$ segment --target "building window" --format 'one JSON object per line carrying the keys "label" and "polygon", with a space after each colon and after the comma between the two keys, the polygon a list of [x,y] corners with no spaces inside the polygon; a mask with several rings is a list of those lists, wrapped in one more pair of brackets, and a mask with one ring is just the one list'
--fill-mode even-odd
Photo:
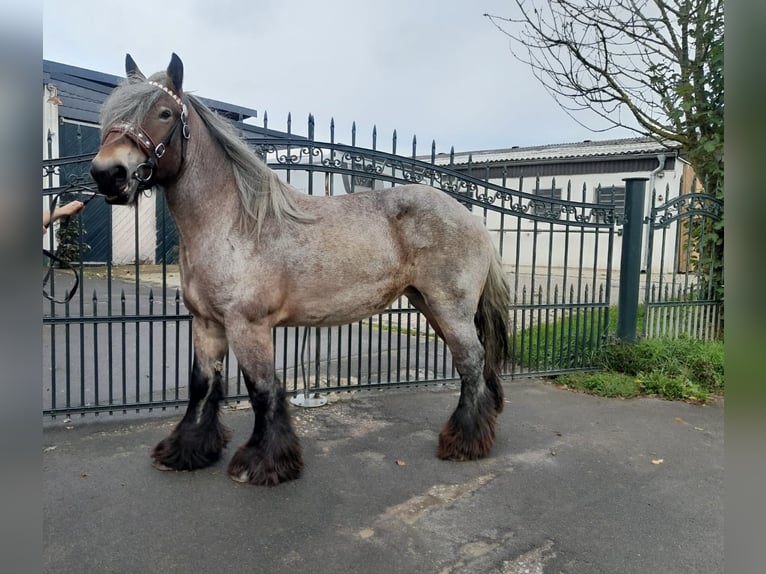
{"label": "building window", "polygon": [[[532,211],[535,215],[549,218],[560,219],[562,204],[534,199],[531,203]],[[538,188],[534,190],[535,196],[545,199],[550,199],[561,200],[562,188]]]}
{"label": "building window", "polygon": [[[614,216],[617,221],[621,221],[624,217],[625,205],[625,187],[621,186],[609,186],[605,187],[599,186],[596,191],[596,201],[598,205],[609,207],[614,209]],[[596,211],[594,212],[599,222],[604,222],[605,217],[603,212]]]}
{"label": "building window", "polygon": [[343,161],[342,168],[346,169],[350,169],[355,172],[353,175],[343,174],[342,179],[344,185],[344,189],[347,194],[358,192],[369,191],[381,189],[385,186],[385,182],[374,178],[374,171],[373,167],[378,167],[370,164],[370,160],[359,158],[353,158],[350,163]]}

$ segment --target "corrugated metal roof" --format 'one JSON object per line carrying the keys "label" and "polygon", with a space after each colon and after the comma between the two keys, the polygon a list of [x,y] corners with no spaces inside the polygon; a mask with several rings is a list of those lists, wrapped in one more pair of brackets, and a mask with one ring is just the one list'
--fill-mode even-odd
{"label": "corrugated metal roof", "polygon": [[[470,155],[473,163],[550,161],[592,158],[650,155],[662,152],[667,152],[669,147],[678,149],[678,145],[673,142],[664,145],[649,137],[632,138],[597,141],[586,140],[581,142],[525,147],[513,147],[504,149],[455,152],[454,157],[455,164],[466,164]],[[436,164],[448,164],[450,160],[449,154],[439,154],[436,158]]]}

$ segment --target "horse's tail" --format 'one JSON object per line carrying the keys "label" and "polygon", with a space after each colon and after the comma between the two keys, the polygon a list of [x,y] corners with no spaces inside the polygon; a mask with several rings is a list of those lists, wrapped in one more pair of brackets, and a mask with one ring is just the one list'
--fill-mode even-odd
{"label": "horse's tail", "polygon": [[501,412],[504,405],[504,395],[499,376],[504,367],[510,363],[511,359],[509,340],[510,323],[509,318],[509,310],[511,301],[510,288],[500,260],[499,254],[495,253],[490,266],[484,288],[481,294],[477,311],[474,320],[479,338],[485,350],[484,365],[484,376],[487,386],[494,398],[496,412]]}

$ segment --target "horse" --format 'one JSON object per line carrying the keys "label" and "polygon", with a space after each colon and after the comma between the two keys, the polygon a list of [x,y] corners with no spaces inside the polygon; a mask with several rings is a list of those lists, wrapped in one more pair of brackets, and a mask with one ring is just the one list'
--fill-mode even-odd
{"label": "horse", "polygon": [[183,62],[174,52],[166,70],[146,77],[128,53],[125,60],[126,78],[109,94],[100,111],[101,143],[89,172],[108,205],[135,205],[143,191],[156,186],[162,190],[179,233],[179,259],[183,299],[192,316],[193,357],[186,412],[169,435],[151,450],[152,464],[162,470],[195,470],[218,462],[232,435],[221,421],[223,359],[230,347],[239,363],[254,415],[252,435],[233,455],[226,470],[233,480],[258,485],[274,485],[300,477],[303,470],[302,449],[291,421],[285,388],[277,376],[273,359],[272,329],[276,326],[326,326],[346,324],[377,314],[403,293],[449,347],[461,383],[458,404],[439,434],[437,456],[448,461],[476,460],[488,455],[495,439],[497,414],[503,410],[504,394],[499,375],[510,360],[509,331],[510,290],[498,253],[484,224],[456,200],[432,187],[416,184],[399,185],[387,189],[328,197],[306,195],[280,179],[246,144],[233,124],[208,108],[198,97],[183,91]]}

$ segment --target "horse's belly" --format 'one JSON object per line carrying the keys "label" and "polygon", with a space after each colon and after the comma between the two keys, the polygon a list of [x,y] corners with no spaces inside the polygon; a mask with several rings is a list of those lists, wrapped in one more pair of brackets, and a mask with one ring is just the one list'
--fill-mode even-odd
{"label": "horse's belly", "polygon": [[308,295],[296,300],[285,309],[286,313],[278,324],[285,326],[325,326],[340,325],[355,322],[369,317],[382,311],[403,292],[404,288],[393,285],[381,285],[371,288],[367,285],[365,289],[357,285],[357,289],[342,289],[329,292],[315,292],[312,297]]}

